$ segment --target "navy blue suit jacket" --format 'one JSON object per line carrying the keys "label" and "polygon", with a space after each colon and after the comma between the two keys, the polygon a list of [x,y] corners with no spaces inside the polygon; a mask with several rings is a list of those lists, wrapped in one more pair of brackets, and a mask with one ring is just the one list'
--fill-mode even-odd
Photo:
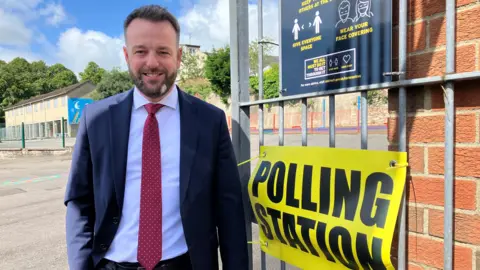
{"label": "navy blue suit jacket", "polygon": [[[246,231],[240,179],[224,112],[218,108],[179,90],[179,101],[181,125],[180,174],[180,197],[182,222],[192,264],[194,270],[209,270],[218,269],[218,247],[220,247],[223,269],[248,270],[248,255]],[[66,219],[66,234],[68,261],[71,269],[85,270],[94,269],[109,247],[115,235],[120,220],[124,194],[130,118],[133,100],[133,88],[123,93],[95,102],[85,107],[80,121],[77,138],[72,157],[72,164],[64,201],[67,208]]]}

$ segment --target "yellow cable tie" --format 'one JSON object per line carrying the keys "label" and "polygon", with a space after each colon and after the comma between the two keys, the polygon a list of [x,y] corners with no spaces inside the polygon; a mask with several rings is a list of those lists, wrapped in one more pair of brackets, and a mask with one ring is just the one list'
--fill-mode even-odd
{"label": "yellow cable tie", "polygon": [[407,163],[402,163],[396,164],[398,163],[392,163],[394,164],[390,164],[392,165],[386,169],[388,170],[389,169],[395,169],[408,167],[409,164]]}
{"label": "yellow cable tie", "polygon": [[247,163],[252,161],[253,160],[258,158],[260,156],[255,156],[257,157],[254,157],[245,161],[242,162],[237,165],[238,166],[240,166]]}
{"label": "yellow cable tie", "polygon": [[268,243],[260,240],[258,241],[248,241],[249,244],[258,244],[264,246],[268,246]]}

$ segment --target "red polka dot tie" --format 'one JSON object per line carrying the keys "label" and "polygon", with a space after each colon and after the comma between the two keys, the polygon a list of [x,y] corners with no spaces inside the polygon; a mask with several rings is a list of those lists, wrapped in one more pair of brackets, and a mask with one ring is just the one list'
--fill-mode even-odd
{"label": "red polka dot tie", "polygon": [[141,193],[139,231],[137,259],[140,264],[148,270],[153,269],[157,263],[161,260],[162,254],[162,222],[161,165],[160,142],[158,123],[155,114],[163,105],[159,104],[146,104],[145,107],[148,113],[143,132],[142,155],[142,168]]}

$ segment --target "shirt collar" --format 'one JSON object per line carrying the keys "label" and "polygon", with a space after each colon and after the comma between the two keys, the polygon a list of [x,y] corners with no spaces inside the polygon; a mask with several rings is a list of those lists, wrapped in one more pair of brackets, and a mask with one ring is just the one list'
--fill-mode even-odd
{"label": "shirt collar", "polygon": [[[162,104],[175,110],[176,110],[178,102],[178,90],[176,85],[174,85],[172,91],[160,101],[155,103],[157,103]],[[134,90],[134,94],[133,96],[134,100],[133,105],[134,103],[134,109],[136,110],[151,102],[148,100],[141,94],[139,89],[135,86]]]}

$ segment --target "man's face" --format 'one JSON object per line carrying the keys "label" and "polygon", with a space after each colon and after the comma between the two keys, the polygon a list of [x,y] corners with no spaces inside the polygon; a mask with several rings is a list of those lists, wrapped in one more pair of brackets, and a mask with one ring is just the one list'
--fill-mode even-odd
{"label": "man's face", "polygon": [[350,10],[350,4],[347,2],[342,2],[340,5],[338,10],[340,19],[344,22],[347,20]]}
{"label": "man's face", "polygon": [[168,21],[160,22],[152,22],[142,19],[134,19],[128,27],[126,33],[126,47],[124,47],[124,53],[129,69],[130,74],[137,88],[146,96],[153,100],[157,101],[164,97],[172,88],[177,75],[177,71],[180,66],[182,53],[181,48],[178,48],[176,33],[174,28]]}

